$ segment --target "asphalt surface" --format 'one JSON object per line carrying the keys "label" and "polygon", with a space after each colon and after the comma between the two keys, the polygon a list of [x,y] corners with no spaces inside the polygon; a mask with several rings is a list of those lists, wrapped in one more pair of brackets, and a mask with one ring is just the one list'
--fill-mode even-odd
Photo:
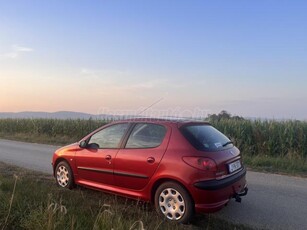
{"label": "asphalt surface", "polygon": [[60,147],[56,146],[38,144],[28,143],[14,141],[4,140],[0,140],[0,161],[33,170],[52,174],[52,168],[51,163],[53,154],[56,149]]}
{"label": "asphalt surface", "polygon": [[[268,174],[248,171],[247,177],[249,192],[246,197],[242,197],[242,203],[238,203],[233,200],[222,210],[214,214],[226,220],[254,227],[260,229],[291,229],[300,230],[307,229],[307,178],[294,177],[272,174]],[[27,143],[4,140],[0,140],[0,161],[26,168],[52,174],[51,160],[53,153],[59,147],[55,146]]]}
{"label": "asphalt surface", "polygon": [[272,174],[268,174],[248,171],[247,176],[249,191],[246,197],[242,197],[242,203],[238,203],[233,200],[226,207],[216,214],[224,219],[239,223],[248,225],[263,229],[268,229],[307,230],[307,179],[305,178],[294,177]]}

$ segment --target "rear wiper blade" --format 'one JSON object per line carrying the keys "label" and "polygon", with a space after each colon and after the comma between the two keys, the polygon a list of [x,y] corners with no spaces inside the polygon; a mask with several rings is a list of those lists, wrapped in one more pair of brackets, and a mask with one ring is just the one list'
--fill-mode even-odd
{"label": "rear wiper blade", "polygon": [[233,143],[232,141],[230,141],[226,142],[226,143],[222,145],[224,147],[230,144],[234,144]]}

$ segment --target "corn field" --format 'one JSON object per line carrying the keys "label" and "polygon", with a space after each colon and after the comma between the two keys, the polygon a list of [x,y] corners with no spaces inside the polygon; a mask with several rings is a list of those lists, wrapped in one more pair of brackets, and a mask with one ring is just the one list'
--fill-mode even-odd
{"label": "corn field", "polygon": [[255,156],[255,155],[287,158],[292,159],[302,159],[306,160],[307,156],[307,122],[299,121],[262,121],[258,120],[254,121],[248,120],[241,120],[223,119],[218,121],[214,120],[210,121],[210,123],[230,138],[241,151],[244,155]]}
{"label": "corn field", "polygon": [[0,133],[3,138],[6,136],[22,135],[37,136],[41,136],[53,138],[61,138],[66,137],[67,140],[75,141],[79,140],[86,135],[99,127],[107,123],[106,121],[100,120],[92,120],[94,119],[84,120],[78,119],[74,120],[70,119],[66,120],[48,119],[0,119]]}
{"label": "corn field", "polygon": [[[307,122],[301,121],[259,121],[227,119],[211,120],[211,124],[229,137],[241,151],[244,155],[253,156],[258,156],[285,157],[291,159],[301,159],[306,160],[307,156]],[[0,133],[2,138],[19,134],[33,136],[42,136],[60,139],[64,137],[69,141],[77,141],[95,129],[107,123],[107,121],[90,119],[88,120],[67,120],[45,119],[0,119]]]}

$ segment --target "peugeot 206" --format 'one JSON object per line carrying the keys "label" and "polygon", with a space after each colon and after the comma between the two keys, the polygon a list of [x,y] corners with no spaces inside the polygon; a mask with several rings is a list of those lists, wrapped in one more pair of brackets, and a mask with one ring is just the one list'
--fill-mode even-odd
{"label": "peugeot 206", "polygon": [[110,123],[94,131],[78,142],[59,149],[54,153],[52,161],[55,179],[58,185],[62,187],[72,189],[75,185],[79,185],[113,193],[132,198],[147,201],[154,204],[158,213],[170,221],[188,223],[196,212],[214,212],[219,210],[227,204],[231,198],[241,203],[241,196],[247,195],[246,169],[242,163],[241,153],[227,137],[208,123],[195,121],[172,120],[145,118],[140,119],[124,120]]}

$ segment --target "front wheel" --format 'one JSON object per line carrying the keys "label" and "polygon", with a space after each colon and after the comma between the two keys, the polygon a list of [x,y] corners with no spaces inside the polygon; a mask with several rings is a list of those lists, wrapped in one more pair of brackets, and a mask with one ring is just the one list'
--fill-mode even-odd
{"label": "front wheel", "polygon": [[179,184],[174,182],[167,182],[160,185],[156,191],[155,196],[155,205],[157,212],[169,220],[179,223],[186,223],[190,221],[194,213],[194,206],[193,201],[189,194],[185,188]]}
{"label": "front wheel", "polygon": [[60,187],[72,189],[74,185],[73,176],[72,170],[71,169],[69,165],[66,161],[62,161],[57,164],[55,174],[56,181],[57,183]]}

